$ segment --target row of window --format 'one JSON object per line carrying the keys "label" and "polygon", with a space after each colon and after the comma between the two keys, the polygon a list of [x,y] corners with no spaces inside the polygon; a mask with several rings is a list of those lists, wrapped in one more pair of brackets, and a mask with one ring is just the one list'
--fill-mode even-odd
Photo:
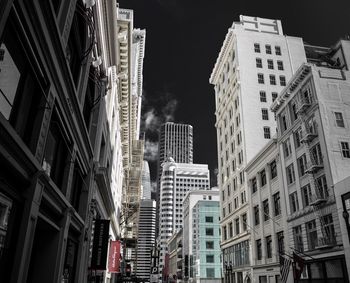
{"label": "row of window", "polygon": [[[284,252],[284,235],[283,231],[276,233],[277,246],[276,253],[277,255],[285,253]],[[265,253],[267,259],[272,258],[273,254],[272,239],[272,235],[270,235],[265,237],[264,242],[265,240]],[[262,250],[263,252],[262,243],[262,239],[257,239],[255,243],[256,249],[256,259],[261,261],[262,257]]]}
{"label": "row of window", "polygon": [[[268,69],[274,70],[273,69],[275,68],[274,63],[275,62],[271,59],[267,59],[267,65]],[[261,58],[256,58],[256,67],[259,68],[263,68],[263,63]],[[277,60],[277,69],[283,71],[284,69],[283,61]]]}
{"label": "row of window", "polygon": [[[258,173],[258,177],[254,177],[250,180],[250,184],[252,192],[253,195],[257,190],[258,189],[257,178],[259,178],[261,188],[265,186],[267,182],[266,169],[263,169]],[[276,160],[273,160],[269,165],[268,167],[270,171],[270,178],[271,180],[277,177],[277,167]]]}
{"label": "row of window", "polygon": [[[319,199],[327,199],[329,196],[329,191],[325,175],[323,175],[315,179],[315,192],[312,192],[310,184],[306,184],[305,186],[301,187],[300,192],[303,205],[303,207],[306,207],[312,204],[316,197]],[[300,210],[299,200],[297,190],[289,195],[290,208],[291,214]]]}
{"label": "row of window", "polygon": [[[265,84],[265,80],[264,75],[263,73],[258,73],[257,75],[258,83],[261,84]],[[277,85],[276,79],[276,75],[270,74],[269,77],[270,85]],[[279,82],[280,86],[286,86],[286,77],[284,75],[280,75],[279,78]]]}
{"label": "row of window", "polygon": [[223,226],[223,240],[226,240],[232,238],[237,235],[246,231],[248,226],[247,223],[247,214],[245,213],[243,214],[242,214],[240,218],[235,218],[231,223],[230,221],[227,225]]}
{"label": "row of window", "polygon": [[[278,192],[272,195],[273,202],[273,216],[277,216],[281,215],[281,210],[280,193]],[[263,210],[261,211],[262,213],[262,217],[263,221],[267,221],[271,218],[270,213],[269,200],[265,199],[262,203]],[[253,207],[254,222],[255,227],[256,226],[260,224],[260,205],[257,205]]]}
{"label": "row of window", "polygon": [[[259,92],[260,102],[267,102],[267,100],[266,91],[261,91]],[[272,101],[273,102],[274,102],[278,95],[278,93],[277,92],[273,92],[271,93]]]}
{"label": "row of window", "polygon": [[[254,52],[257,53],[261,53],[261,48],[259,43],[254,43]],[[268,54],[272,54],[272,49],[271,45],[267,44],[265,46],[265,53]],[[275,51],[275,55],[282,55],[281,51],[281,47],[280,46],[276,46],[274,47]]]}
{"label": "row of window", "polygon": [[[336,237],[333,220],[332,214],[328,214],[320,218],[320,225],[322,225],[322,231],[323,229],[322,237],[318,237],[316,221],[315,219],[311,221],[307,222],[303,225],[300,225],[293,227],[294,248],[303,253],[305,249],[305,244],[307,244],[307,248],[309,251],[315,249],[319,246],[328,245],[336,245]],[[303,226],[305,231],[303,234]],[[306,235],[306,241],[304,240]]]}

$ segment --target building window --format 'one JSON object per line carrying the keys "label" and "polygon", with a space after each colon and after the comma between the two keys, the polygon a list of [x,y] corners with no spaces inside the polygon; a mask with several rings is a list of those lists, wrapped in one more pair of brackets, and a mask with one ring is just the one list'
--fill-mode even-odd
{"label": "building window", "polygon": [[274,209],[274,215],[277,216],[281,214],[281,210],[280,197],[280,193],[278,192],[273,195]]}
{"label": "building window", "polygon": [[47,102],[44,95],[43,89],[47,88],[45,80],[41,76],[41,72],[36,74],[34,69],[32,69],[33,63],[30,59],[29,53],[25,51],[26,47],[22,47],[25,43],[25,36],[20,35],[15,28],[12,20],[8,20],[5,26],[1,39],[1,47],[3,60],[0,66],[0,111],[33,154],[35,154],[40,128]]}
{"label": "building window", "polygon": [[299,210],[299,205],[298,201],[297,192],[293,192],[295,193],[290,194],[290,208],[292,213],[293,213]]}
{"label": "building window", "polygon": [[343,118],[343,114],[340,112],[334,112],[335,118],[335,120],[337,127],[343,127],[343,128],[345,127]]}
{"label": "building window", "polygon": [[281,126],[282,134],[287,128],[287,118],[285,113],[284,113],[282,114],[281,115]]}
{"label": "building window", "polygon": [[297,110],[297,106],[296,102],[292,102],[291,107],[291,119],[293,123],[298,117]]}
{"label": "building window", "polygon": [[281,50],[280,46],[275,46],[275,54],[277,55],[281,55]]}
{"label": "building window", "polygon": [[246,213],[242,215],[242,230],[245,231],[247,230],[247,214]]}
{"label": "building window", "polygon": [[267,283],[268,281],[267,280],[267,276],[266,275],[263,275],[259,276],[259,283]]}
{"label": "building window", "polygon": [[306,155],[304,154],[299,158],[297,160],[298,164],[298,168],[299,174],[300,176],[304,176],[306,174],[307,164],[306,159]]}
{"label": "building window", "polygon": [[277,61],[278,70],[284,70],[283,62],[281,61]]}
{"label": "building window", "polygon": [[294,226],[293,230],[294,246],[297,251],[303,252],[304,250],[303,240],[302,233],[302,226],[300,225],[295,227]]}
{"label": "building window", "polygon": [[289,185],[295,182],[295,176],[294,167],[292,163],[291,165],[289,165],[286,169],[287,177],[287,181],[288,185]]}
{"label": "building window", "polygon": [[255,53],[260,53],[260,44],[256,43],[254,45],[254,49]]}
{"label": "building window", "polygon": [[272,101],[274,102],[276,99],[278,95],[278,93],[276,92],[272,92],[271,96],[272,94]]}
{"label": "building window", "polygon": [[262,248],[261,239],[257,240],[256,241],[256,252],[257,260],[261,260],[262,258]]}
{"label": "building window", "polygon": [[284,235],[283,231],[277,233],[277,243],[278,251],[277,249],[278,254],[284,254],[285,249],[284,246]]}
{"label": "building window", "polygon": [[310,152],[310,156],[312,164],[321,165],[323,164],[322,152],[321,151],[320,144],[317,144],[311,148]]}
{"label": "building window", "polygon": [[60,120],[55,110],[52,116],[46,143],[43,162],[42,166],[45,171],[51,178],[60,189],[63,184],[63,181],[69,156],[69,150],[66,143],[67,142],[63,135],[63,130],[61,129]]}
{"label": "building window", "polygon": [[235,197],[234,200],[234,208],[237,209],[238,207],[238,202],[239,204],[238,199],[238,197]]}
{"label": "building window", "polygon": [[261,58],[256,58],[256,67],[258,68],[262,68],[263,66],[262,67],[262,62]]}
{"label": "building window", "polygon": [[341,142],[341,148],[342,156],[345,158],[350,158],[350,154],[349,143],[347,142]]}
{"label": "building window", "polygon": [[206,255],[206,262],[209,263],[214,263],[214,255]]}
{"label": "building window", "polygon": [[233,225],[231,221],[229,224],[229,235],[231,239],[233,236]]}
{"label": "building window", "polygon": [[322,217],[322,224],[324,227],[325,234],[327,235],[328,239],[327,239],[329,243],[335,243],[335,234],[334,225],[332,217],[332,214],[329,214]]}
{"label": "building window", "polygon": [[271,45],[265,45],[266,54],[272,54],[271,49]]}
{"label": "building window", "polygon": [[269,75],[270,80],[270,84],[272,85],[276,85],[276,79],[275,75]]}
{"label": "building window", "polygon": [[266,96],[266,92],[264,91],[260,91],[260,102],[267,102]]}
{"label": "building window", "polygon": [[241,193],[241,202],[243,205],[246,201],[246,192],[244,191],[242,192]]}
{"label": "building window", "polygon": [[270,127],[265,127],[263,128],[264,134],[264,138],[266,139],[270,139],[271,137],[270,131]]}
{"label": "building window", "polygon": [[316,192],[320,198],[321,198],[325,199],[329,197],[328,186],[327,188],[327,183],[325,175],[322,176],[316,179]]}
{"label": "building window", "polygon": [[240,227],[239,218],[236,218],[235,221],[235,230],[237,236],[240,232]]}
{"label": "building window", "polygon": [[294,132],[294,136],[295,144],[296,148],[299,148],[301,145],[302,132],[301,128],[299,128]]}
{"label": "building window", "polygon": [[282,86],[286,86],[286,80],[285,76],[279,76],[280,81],[280,85]]}
{"label": "building window", "polygon": [[302,187],[301,189],[303,202],[304,207],[309,206],[311,202],[312,198],[311,188],[309,184],[306,184],[308,185]]}
{"label": "building window", "polygon": [[254,194],[257,190],[257,182],[256,177],[255,177],[251,179],[251,184],[252,194]]}
{"label": "building window", "polygon": [[275,179],[273,178],[277,177],[277,171],[276,160],[274,160],[270,163],[270,167],[271,179]]}
{"label": "building window", "polygon": [[274,67],[273,60],[268,59],[267,61],[268,65],[268,69],[274,69]]}
{"label": "building window", "polygon": [[261,109],[262,115],[262,120],[268,120],[269,119],[268,114],[268,109],[264,108]]}
{"label": "building window", "polygon": [[215,278],[215,269],[213,268],[206,268],[206,272],[207,278]]}
{"label": "building window", "polygon": [[256,205],[254,208],[254,223],[255,225],[259,225],[260,224],[259,213],[259,205]]}
{"label": "building window", "polygon": [[317,244],[318,244],[318,239],[317,235],[316,222],[317,221],[314,220],[310,221],[305,224],[306,228],[306,233],[307,237],[308,247],[309,250],[313,250],[315,249]]}
{"label": "building window", "polygon": [[264,217],[264,221],[266,221],[270,219],[269,214],[269,204],[268,199],[267,199],[263,201],[263,207]]}
{"label": "building window", "polygon": [[286,158],[291,155],[291,146],[289,136],[283,143],[283,145],[284,157]]}
{"label": "building window", "polygon": [[212,228],[206,228],[205,232],[206,230],[206,236],[213,236],[214,234],[214,229]]}
{"label": "building window", "polygon": [[260,179],[261,187],[265,186],[266,184],[266,173],[264,168],[260,173]]}
{"label": "building window", "polygon": [[224,206],[222,209],[223,219],[226,215],[226,210]]}
{"label": "building window", "polygon": [[272,237],[270,236],[268,236],[265,238],[266,242],[266,252],[267,258],[272,258]]}
{"label": "building window", "polygon": [[264,84],[264,75],[262,73],[258,73],[258,83],[260,84]]}
{"label": "building window", "polygon": [[213,223],[213,216],[206,216],[205,218],[205,222],[208,223]]}

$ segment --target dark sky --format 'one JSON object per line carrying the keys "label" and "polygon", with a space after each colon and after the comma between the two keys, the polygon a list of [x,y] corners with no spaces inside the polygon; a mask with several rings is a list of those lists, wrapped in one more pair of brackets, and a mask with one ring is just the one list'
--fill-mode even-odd
{"label": "dark sky", "polygon": [[119,0],[120,8],[134,9],[134,28],[146,29],[146,43],[143,75],[144,79],[143,85],[144,93],[142,113],[143,117],[142,126],[146,134],[146,159],[150,160],[151,176],[154,181],[156,173],[156,168],[154,160],[156,156],[157,129],[160,123],[167,121],[190,124],[194,127],[194,162],[208,164],[212,177],[214,170],[217,166],[217,150],[216,145],[214,92],[213,86],[209,84],[209,78],[228,29],[234,21],[239,21],[239,15],[255,16],[281,20],[284,34],[301,37],[310,44],[324,46],[329,46],[333,44],[340,38],[350,34],[350,0],[302,0],[289,1],[283,0],[276,1],[262,0],[238,0]]}

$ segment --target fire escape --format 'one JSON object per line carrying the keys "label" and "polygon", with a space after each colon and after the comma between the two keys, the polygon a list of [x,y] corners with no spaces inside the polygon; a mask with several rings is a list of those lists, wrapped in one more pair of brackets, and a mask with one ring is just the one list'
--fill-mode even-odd
{"label": "fire escape", "polygon": [[315,246],[319,249],[335,246],[336,244],[336,238],[333,226],[333,221],[327,217],[332,213],[332,208],[331,204],[334,203],[334,196],[330,194],[326,186],[328,186],[319,179],[316,179],[316,174],[324,168],[323,162],[323,158],[320,146],[317,142],[318,135],[317,122],[313,119],[307,119],[308,110],[315,104],[310,85],[307,88],[303,89],[297,98],[297,113],[302,122],[302,136],[300,140],[304,145],[308,162],[306,165],[306,173],[309,175],[310,185],[313,192],[311,196],[310,205],[312,207],[315,218],[319,220],[322,237],[318,237],[318,242]]}

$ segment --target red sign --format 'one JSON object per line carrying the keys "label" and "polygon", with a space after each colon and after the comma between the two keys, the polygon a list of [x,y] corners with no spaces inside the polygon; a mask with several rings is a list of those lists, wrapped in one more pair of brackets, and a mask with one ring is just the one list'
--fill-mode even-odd
{"label": "red sign", "polygon": [[119,273],[120,271],[120,241],[111,241],[110,244],[109,256],[108,261],[108,269],[110,273]]}

